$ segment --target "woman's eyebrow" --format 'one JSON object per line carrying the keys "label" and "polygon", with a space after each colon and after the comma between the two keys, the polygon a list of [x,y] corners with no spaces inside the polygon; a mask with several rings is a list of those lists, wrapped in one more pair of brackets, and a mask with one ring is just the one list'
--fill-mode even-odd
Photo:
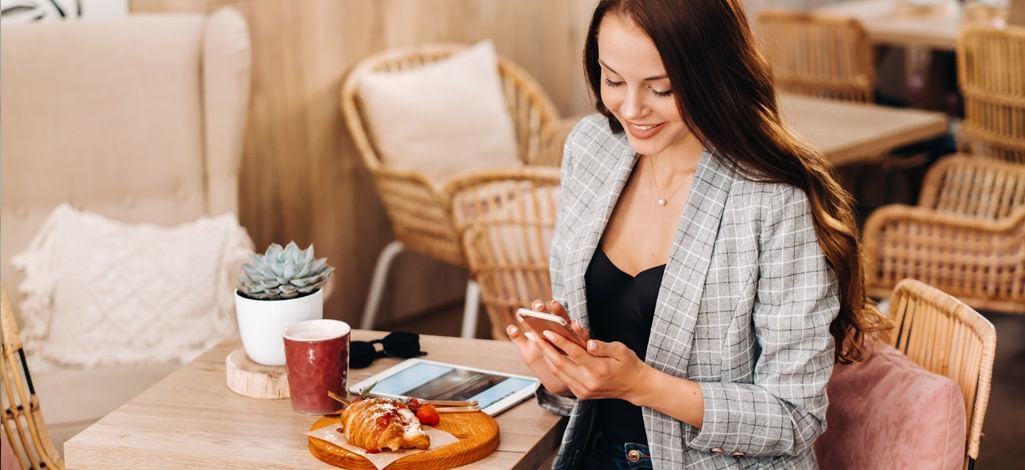
{"label": "woman's eyebrow", "polygon": [[[648,77],[641,80],[643,81],[650,81],[666,79],[669,78],[664,74],[663,75]],[[610,72],[614,73],[618,75],[620,74],[606,64],[600,59],[597,60],[600,66],[606,69]]]}

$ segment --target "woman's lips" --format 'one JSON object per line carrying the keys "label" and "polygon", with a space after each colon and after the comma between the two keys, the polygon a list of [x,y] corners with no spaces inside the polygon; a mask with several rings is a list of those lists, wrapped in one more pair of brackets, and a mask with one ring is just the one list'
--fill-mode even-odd
{"label": "woman's lips", "polygon": [[632,137],[639,139],[647,139],[652,137],[658,133],[664,126],[664,123],[648,125],[628,123],[626,128]]}

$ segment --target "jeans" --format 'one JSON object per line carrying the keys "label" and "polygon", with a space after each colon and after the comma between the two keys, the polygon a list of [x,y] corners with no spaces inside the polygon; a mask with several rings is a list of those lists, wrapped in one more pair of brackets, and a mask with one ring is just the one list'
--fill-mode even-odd
{"label": "jeans", "polygon": [[582,459],[584,465],[580,468],[593,469],[624,470],[648,470],[653,469],[649,450],[646,444],[630,442],[613,442],[607,439],[602,433],[598,432],[593,438],[588,450],[588,454]]}

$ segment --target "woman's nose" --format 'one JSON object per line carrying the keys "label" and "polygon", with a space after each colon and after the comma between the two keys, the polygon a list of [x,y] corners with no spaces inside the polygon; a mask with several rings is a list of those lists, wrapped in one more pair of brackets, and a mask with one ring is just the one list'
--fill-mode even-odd
{"label": "woman's nose", "polygon": [[643,116],[645,109],[644,99],[640,90],[633,90],[627,92],[625,96],[619,113],[626,119],[634,119]]}

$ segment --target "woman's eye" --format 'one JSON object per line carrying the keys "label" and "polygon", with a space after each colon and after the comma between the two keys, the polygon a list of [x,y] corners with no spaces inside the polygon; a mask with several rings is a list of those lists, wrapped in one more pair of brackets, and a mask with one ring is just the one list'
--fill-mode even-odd
{"label": "woman's eye", "polygon": [[613,81],[608,78],[604,78],[604,82],[606,86],[613,87],[618,87],[624,84],[622,81]]}
{"label": "woman's eye", "polygon": [[659,97],[667,97],[669,96],[673,93],[671,89],[670,90],[662,91],[651,88],[650,90],[653,95]]}

